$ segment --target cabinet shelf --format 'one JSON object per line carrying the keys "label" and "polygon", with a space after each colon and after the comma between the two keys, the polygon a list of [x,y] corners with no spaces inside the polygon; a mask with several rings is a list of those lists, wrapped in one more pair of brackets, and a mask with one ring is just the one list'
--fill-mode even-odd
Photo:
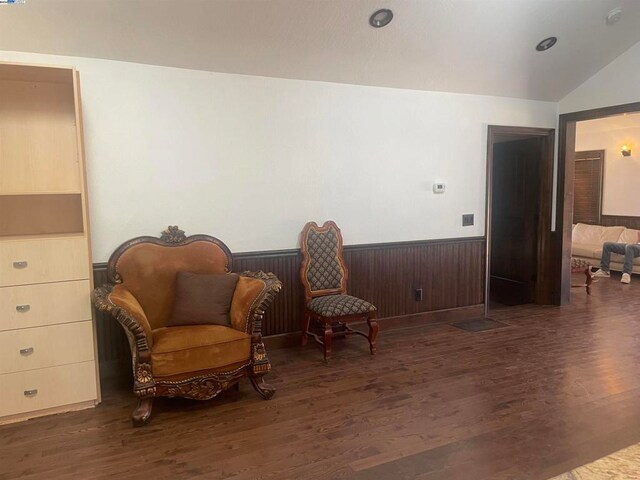
{"label": "cabinet shelf", "polygon": [[81,194],[82,192],[78,190],[72,190],[64,191],[27,191],[5,192],[0,192],[0,197],[5,196],[26,196],[35,195],[33,196],[40,195],[66,195]]}
{"label": "cabinet shelf", "polygon": [[82,197],[80,193],[68,194],[13,195],[0,195],[0,237],[18,237],[35,235],[80,234],[84,233],[82,206]]}
{"label": "cabinet shelf", "polygon": [[84,238],[84,233],[57,233],[52,234],[50,233],[48,234],[32,234],[10,235],[0,235],[0,243],[14,241],[37,240],[51,239],[72,238]]}

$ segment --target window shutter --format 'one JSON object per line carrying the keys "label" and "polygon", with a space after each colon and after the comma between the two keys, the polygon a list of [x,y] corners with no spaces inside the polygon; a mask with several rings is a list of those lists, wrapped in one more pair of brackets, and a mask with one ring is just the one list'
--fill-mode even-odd
{"label": "window shutter", "polygon": [[574,204],[573,223],[601,224],[601,208],[604,151],[589,151],[587,152],[576,152],[575,163],[574,198]]}

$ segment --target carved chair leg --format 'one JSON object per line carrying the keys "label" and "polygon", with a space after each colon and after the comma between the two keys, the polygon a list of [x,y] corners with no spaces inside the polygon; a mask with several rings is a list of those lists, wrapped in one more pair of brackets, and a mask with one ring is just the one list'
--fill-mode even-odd
{"label": "carved chair leg", "polygon": [[270,400],[276,392],[275,388],[265,383],[263,378],[249,377],[252,385],[257,392],[266,400]]}
{"label": "carved chair leg", "polygon": [[590,272],[590,267],[589,267],[585,269],[586,283],[586,290],[587,294],[591,295],[591,285],[593,280],[592,276]]}
{"label": "carved chair leg", "polygon": [[307,332],[309,331],[310,323],[310,314],[305,311],[303,314],[302,330],[302,334],[301,345],[306,347],[308,338]]}
{"label": "carved chair leg", "polygon": [[325,362],[329,360],[332,352],[332,347],[333,329],[330,321],[326,321],[324,327],[324,335],[323,342],[324,354],[324,358]]}
{"label": "carved chair leg", "polygon": [[378,332],[378,325],[375,317],[371,318],[371,317],[367,319],[367,323],[369,327],[369,336],[368,338],[370,347],[370,351],[373,356],[376,352],[376,339]]}
{"label": "carved chair leg", "polygon": [[138,427],[146,425],[149,421],[151,416],[154,397],[142,397],[138,399],[138,403],[135,409],[132,414],[132,420],[133,426]]}

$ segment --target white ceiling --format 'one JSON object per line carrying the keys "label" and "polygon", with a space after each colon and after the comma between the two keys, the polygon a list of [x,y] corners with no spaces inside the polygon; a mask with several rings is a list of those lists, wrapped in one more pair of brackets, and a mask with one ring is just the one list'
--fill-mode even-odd
{"label": "white ceiling", "polygon": [[[494,95],[557,101],[640,40],[640,1],[632,0],[27,0],[25,5],[0,5],[0,50],[8,50],[91,57],[222,72],[428,90]],[[369,15],[379,7],[392,8],[396,16],[388,27],[375,30],[367,24]],[[625,10],[621,22],[609,28],[605,24],[605,13],[619,5]],[[559,37],[557,46],[541,54],[533,50],[538,41],[552,35]]]}
{"label": "white ceiling", "polygon": [[629,113],[591,120],[577,122],[577,127],[580,133],[594,133],[634,128],[639,130],[640,126],[640,113]]}

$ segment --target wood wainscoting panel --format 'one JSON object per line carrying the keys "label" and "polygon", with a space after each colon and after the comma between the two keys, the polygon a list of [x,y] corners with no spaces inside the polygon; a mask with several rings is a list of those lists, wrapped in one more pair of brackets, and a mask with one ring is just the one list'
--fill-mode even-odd
{"label": "wood wainscoting panel", "polygon": [[[125,332],[116,320],[103,312],[99,312],[94,309],[94,313],[98,350],[98,357],[101,387],[104,391],[106,382],[114,382],[118,384],[132,384],[131,363],[131,352]],[[95,288],[108,283],[106,263],[98,263],[93,265],[93,275]]]}
{"label": "wood wainscoting panel", "polygon": [[[348,290],[350,294],[368,300],[379,308],[379,318],[391,317],[482,304],[484,296],[484,269],[485,245],[484,238],[466,238],[369,245],[346,246],[343,251],[349,274]],[[422,289],[423,299],[418,301],[415,296],[416,289]]]}
{"label": "wood wainscoting panel", "polygon": [[601,224],[604,226],[624,226],[627,228],[633,229],[640,230],[640,216],[630,216],[608,215],[601,215]]}
{"label": "wood wainscoting panel", "polygon": [[234,272],[253,271],[273,272],[281,281],[283,285],[281,290],[265,314],[265,319],[262,324],[264,336],[286,333],[294,331],[293,327],[295,323],[295,329],[299,329],[299,322],[297,321],[302,310],[303,291],[299,276],[299,270],[302,257],[298,250],[287,250],[287,251],[242,253],[233,255],[233,268]]}
{"label": "wood wainscoting panel", "polygon": [[[344,257],[349,272],[348,281],[348,293],[371,302],[378,307],[382,330],[385,317],[395,317],[474,306],[484,303],[484,291],[485,241],[483,236],[465,238],[344,246]],[[232,269],[236,272],[261,270],[274,273],[283,283],[283,288],[266,314],[263,324],[263,335],[268,336],[296,333],[300,330],[300,317],[303,305],[303,290],[299,275],[301,255],[298,249],[292,250],[240,253],[234,255]],[[101,375],[103,379],[122,374],[124,369],[130,369],[130,354],[125,334],[119,324],[114,320],[96,311],[98,341]],[[99,286],[107,282],[106,273],[106,264],[95,264],[94,269],[95,286]],[[423,300],[416,300],[416,289],[422,289]],[[438,321],[436,316],[425,316],[425,322]]]}

